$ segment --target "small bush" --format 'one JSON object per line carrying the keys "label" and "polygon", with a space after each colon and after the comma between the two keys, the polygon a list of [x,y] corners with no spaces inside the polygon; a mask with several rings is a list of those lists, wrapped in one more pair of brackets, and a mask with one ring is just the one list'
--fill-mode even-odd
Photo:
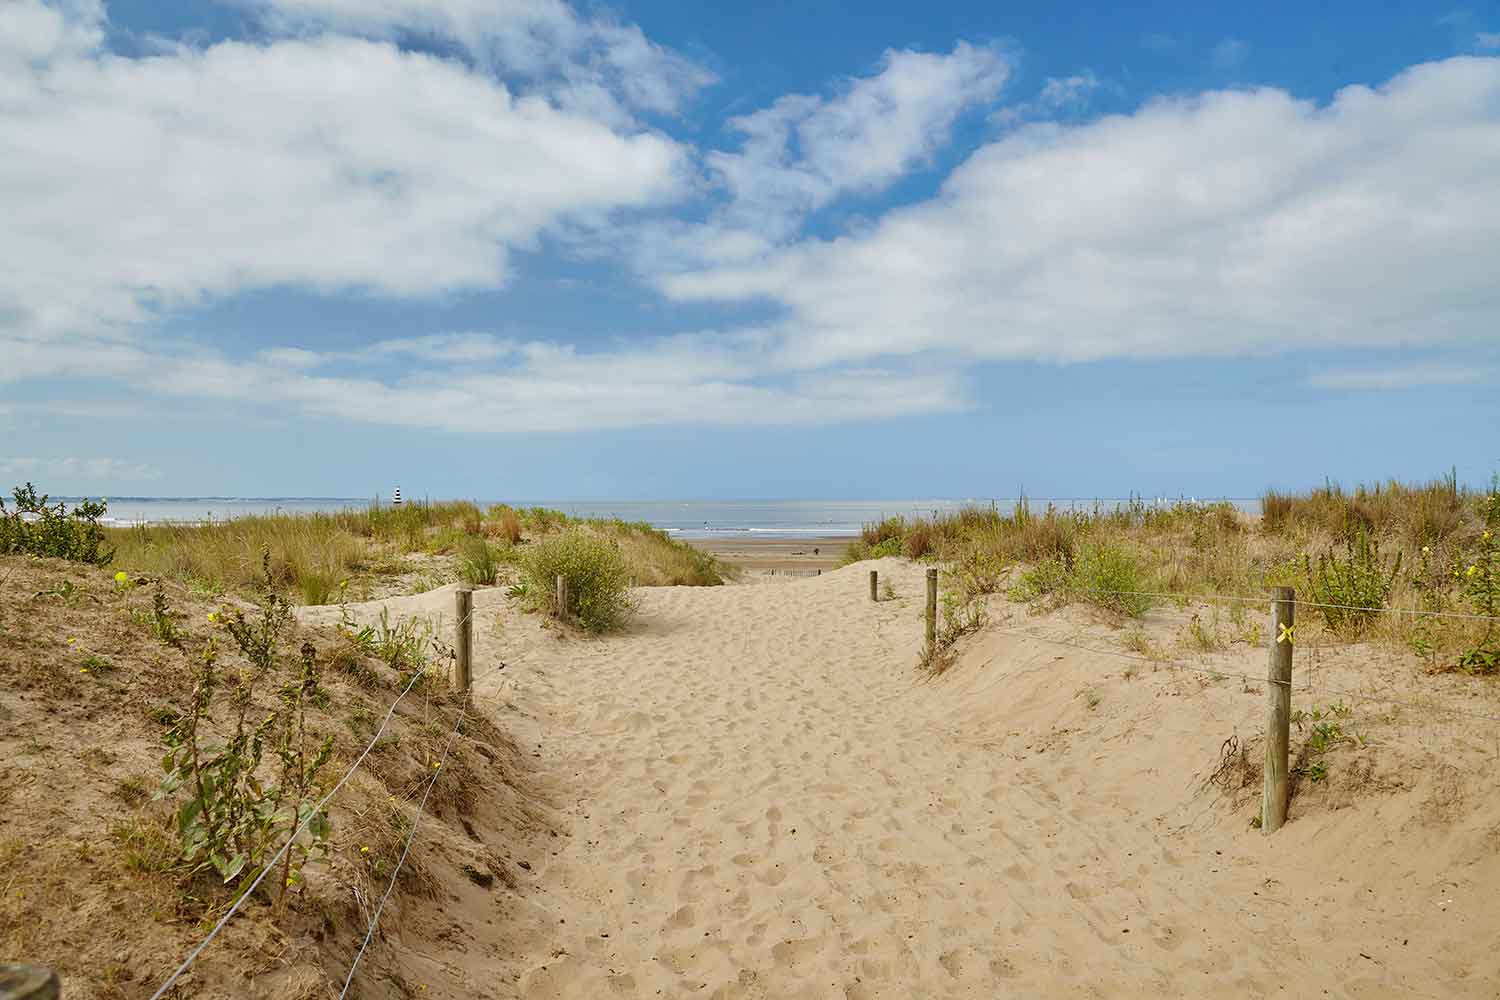
{"label": "small bush", "polygon": [[1060,594],[1066,590],[1069,582],[1070,572],[1066,564],[1060,559],[1052,558],[1043,561],[1031,568],[1024,570],[1021,574],[1019,583],[1013,588],[1010,595],[1013,599],[1027,602],[1034,601],[1046,596]]}
{"label": "small bush", "polygon": [[932,552],[934,548],[934,531],[927,522],[916,522],[905,535],[904,546],[906,557],[913,559],[920,559]]}
{"label": "small bush", "polygon": [[1078,559],[1072,575],[1074,585],[1083,592],[1085,599],[1099,606],[1122,612],[1132,617],[1142,617],[1153,605],[1153,599],[1139,593],[1148,589],[1144,572],[1133,555],[1124,548],[1102,543],[1085,546]]}
{"label": "small bush", "polygon": [[48,495],[40,495],[29,481],[25,486],[15,488],[12,494],[16,509],[12,512],[0,498],[0,554],[16,553],[52,557],[96,565],[109,564],[115,549],[103,550],[103,531],[98,522],[107,510],[107,501],[85,501],[71,510],[63,503],[50,504]]}
{"label": "small bush", "polygon": [[1458,668],[1474,673],[1491,674],[1500,673],[1500,632],[1494,619],[1500,615],[1500,481],[1496,481],[1484,503],[1483,511],[1485,527],[1480,538],[1478,555],[1460,571],[1463,591],[1475,613],[1486,617],[1483,634],[1459,659]]}
{"label": "small bush", "polygon": [[621,627],[635,611],[635,605],[629,594],[629,567],[618,546],[585,529],[570,528],[532,543],[521,562],[528,590],[548,611],[557,612],[555,579],[562,575],[566,580],[570,608],[565,609],[588,631],[599,632]]}
{"label": "small bush", "polygon": [[514,509],[504,505],[496,505],[490,509],[488,519],[485,523],[486,532],[512,546],[519,544],[522,539],[522,526],[519,514]]}
{"label": "small bush", "polygon": [[1314,563],[1304,553],[1304,571],[1314,603],[1326,605],[1317,609],[1331,631],[1352,637],[1360,635],[1386,604],[1403,561],[1399,552],[1388,567],[1380,555],[1378,542],[1361,531],[1346,542],[1343,557],[1332,547]]}
{"label": "small bush", "polygon": [[490,586],[494,584],[498,572],[499,564],[495,550],[483,537],[470,537],[463,545],[460,552],[459,575],[465,582],[475,586]]}

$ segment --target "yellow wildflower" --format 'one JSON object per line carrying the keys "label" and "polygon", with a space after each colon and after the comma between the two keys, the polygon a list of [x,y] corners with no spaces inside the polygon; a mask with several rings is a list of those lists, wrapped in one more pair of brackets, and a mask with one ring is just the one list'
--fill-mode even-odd
{"label": "yellow wildflower", "polygon": [[71,638],[71,637],[67,639],[67,644],[72,645],[76,643],[76,638]]}
{"label": "yellow wildflower", "polygon": [[360,853],[369,853],[369,846],[360,846]]}
{"label": "yellow wildflower", "polygon": [[1473,577],[1477,573],[1478,569],[1477,564],[1470,566],[1466,572],[1466,576]]}
{"label": "yellow wildflower", "polygon": [[123,585],[129,582],[128,574],[124,571],[118,571],[114,576],[115,581],[119,584]]}

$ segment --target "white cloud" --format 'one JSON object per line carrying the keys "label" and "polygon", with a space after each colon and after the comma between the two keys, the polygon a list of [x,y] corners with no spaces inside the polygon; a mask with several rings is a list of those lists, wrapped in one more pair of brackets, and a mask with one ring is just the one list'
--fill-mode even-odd
{"label": "white cloud", "polygon": [[1372,368],[1320,373],[1307,378],[1307,384],[1317,388],[1363,390],[1381,390],[1443,385],[1458,385],[1484,383],[1493,380],[1497,373],[1495,369],[1483,365],[1436,362],[1415,362],[1383,368]]}
{"label": "white cloud", "polygon": [[1093,72],[1085,70],[1081,73],[1063,78],[1047,78],[1037,100],[1045,108],[1057,110],[1085,105],[1093,93],[1100,86],[1100,82]]}
{"label": "white cloud", "polygon": [[98,22],[77,11],[58,25],[58,12],[33,0],[15,0],[0,7],[0,87],[0,254],[0,333],[18,354],[45,355],[56,336],[111,335],[162,310],[248,289],[294,284],[326,291],[352,288],[405,297],[504,283],[511,250],[532,247],[540,233],[559,223],[599,225],[616,209],[648,205],[681,193],[685,160],[681,148],[658,133],[619,131],[535,97],[518,96],[494,79],[455,62],[399,50],[391,44],[327,35],[254,44],[228,42],[132,60],[98,49]]}
{"label": "white cloud", "polygon": [[[849,368],[826,372],[778,375],[753,336],[704,334],[660,339],[637,347],[592,354],[544,343],[519,344],[504,364],[466,364],[462,368],[418,366],[399,378],[385,379],[341,373],[319,374],[258,362],[160,357],[138,379],[152,393],[272,409],[291,407],[299,412],[357,422],[458,431],[501,433],[581,430],[666,424],[761,425],[844,422],[965,409],[972,405],[965,379],[949,370]],[[430,359],[446,364],[453,357]]]}
{"label": "white cloud", "polygon": [[425,38],[457,44],[483,68],[505,75],[520,74],[563,106],[617,121],[635,110],[673,114],[696,92],[716,80],[712,72],[647,39],[638,27],[603,16],[584,18],[560,0],[241,0],[261,12],[272,27],[282,31],[335,30],[384,39]]}
{"label": "white cloud", "polygon": [[49,485],[63,484],[66,488],[76,489],[79,484],[97,485],[144,481],[160,478],[161,471],[149,465],[106,457],[0,457],[0,477],[20,481],[38,479]]}
{"label": "white cloud", "polygon": [[1125,357],[1219,356],[1304,349],[1493,344],[1500,301],[1500,59],[1459,58],[1412,68],[1378,89],[1350,86],[1323,108],[1269,88],[1151,102],[1136,112],[1076,126],[1030,125],[980,149],[949,177],[937,198],[890,213],[866,233],[800,242],[753,264],[709,268],[667,279],[668,294],[685,301],[768,300],[787,309],[780,360],[808,367],[932,353],[960,362],[1007,359],[1078,361]]}
{"label": "white cloud", "polygon": [[[745,138],[740,152],[709,152],[705,163],[727,191],[730,201],[716,227],[707,235],[714,241],[732,240],[736,231],[772,241],[788,236],[808,213],[830,203],[842,194],[879,192],[931,157],[947,142],[960,113],[994,100],[1010,71],[1007,62],[993,49],[960,43],[948,54],[887,50],[878,74],[847,81],[835,96],[787,95],[765,109],[729,121],[728,126]],[[708,254],[732,256],[762,248],[763,242],[740,237],[741,246],[708,245]]]}

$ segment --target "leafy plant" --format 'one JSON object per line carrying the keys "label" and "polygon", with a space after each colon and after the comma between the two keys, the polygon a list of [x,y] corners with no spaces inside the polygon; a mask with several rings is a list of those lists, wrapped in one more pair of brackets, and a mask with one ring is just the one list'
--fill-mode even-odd
{"label": "leafy plant", "polygon": [[1359,636],[1385,605],[1400,571],[1402,559],[1400,552],[1389,563],[1380,556],[1378,541],[1362,530],[1346,541],[1344,555],[1331,548],[1314,563],[1304,553],[1304,569],[1313,602],[1324,606],[1317,608],[1330,630],[1348,636]]}
{"label": "leafy plant", "polygon": [[[299,674],[278,689],[279,707],[255,721],[255,691],[276,670],[280,639],[292,620],[290,606],[272,590],[267,593],[254,622],[237,611],[225,618],[225,627],[251,666],[228,679],[227,706],[232,720],[225,743],[209,742],[216,696],[226,680],[219,671],[217,640],[210,638],[198,659],[196,679],[188,710],[173,721],[165,733],[164,778],[156,797],[165,798],[187,792],[175,813],[180,863],[190,874],[212,869],[225,884],[238,880],[237,892],[243,892],[264,869],[275,845],[306,821],[308,838],[295,843],[285,856],[277,899],[281,902],[314,852],[325,851],[329,827],[326,815],[314,811],[322,790],[318,776],[332,754],[332,736],[322,738],[310,752],[305,706],[321,699],[321,676],[314,646],[303,644]],[[269,740],[280,763],[279,780],[267,788],[259,774]]]}
{"label": "leafy plant", "polygon": [[98,520],[107,512],[107,501],[84,501],[71,510],[61,501],[50,505],[48,495],[39,495],[30,482],[12,491],[15,510],[8,509],[4,500],[0,497],[0,554],[17,553],[58,558],[95,565],[106,565],[113,559],[115,549],[104,549],[104,534]]}
{"label": "leafy plant", "polygon": [[163,590],[158,586],[153,595],[153,607],[150,619],[151,629],[159,640],[167,645],[180,649],[184,646],[182,636]]}

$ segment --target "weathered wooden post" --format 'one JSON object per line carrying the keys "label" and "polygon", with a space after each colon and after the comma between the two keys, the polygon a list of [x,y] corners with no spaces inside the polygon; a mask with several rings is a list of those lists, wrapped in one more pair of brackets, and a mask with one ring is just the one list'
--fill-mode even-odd
{"label": "weathered wooden post", "polygon": [[467,700],[470,694],[472,678],[471,661],[472,645],[472,588],[460,587],[456,592],[456,619],[457,623],[455,645],[455,686]]}
{"label": "weathered wooden post", "polygon": [[930,567],[926,572],[926,634],[925,632],[927,654],[931,656],[936,652],[937,620],[938,569]]}
{"label": "weathered wooden post", "polygon": [[16,964],[0,965],[0,1000],[58,1000],[61,994],[59,978],[49,969],[36,966]]}
{"label": "weathered wooden post", "polygon": [[877,587],[878,571],[872,569],[869,573],[869,597],[872,602],[878,601],[878,592]]}
{"label": "weathered wooden post", "polygon": [[1295,590],[1289,587],[1276,587],[1272,603],[1268,674],[1268,709],[1261,823],[1263,834],[1272,834],[1284,824],[1287,812],[1289,785],[1289,731],[1295,615]]}
{"label": "weathered wooden post", "polygon": [[568,590],[566,577],[560,574],[556,578],[556,597],[557,617],[565,623],[568,619]]}

